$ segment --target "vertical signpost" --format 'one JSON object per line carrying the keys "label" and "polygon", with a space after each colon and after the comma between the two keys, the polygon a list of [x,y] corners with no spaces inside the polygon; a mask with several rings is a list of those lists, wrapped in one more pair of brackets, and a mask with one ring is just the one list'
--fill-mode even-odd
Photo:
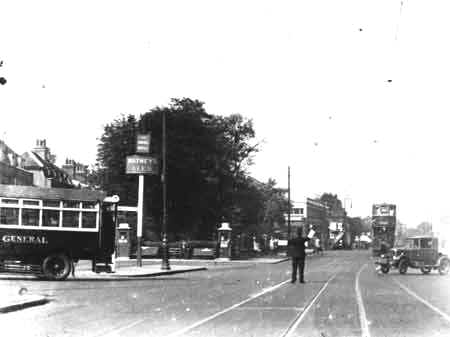
{"label": "vertical signpost", "polygon": [[143,207],[144,185],[144,174],[157,174],[157,163],[156,159],[149,156],[148,155],[150,151],[150,134],[140,134],[137,136],[136,147],[136,155],[127,156],[126,161],[126,174],[139,174],[138,196],[137,219],[137,264],[140,268],[142,265],[142,252],[141,248],[142,240],[143,218]]}
{"label": "vertical signpost", "polygon": [[137,266],[142,267],[142,243],[143,221],[143,208],[144,186],[144,176],[143,174],[139,174],[138,191],[138,198],[137,225],[137,261]]}

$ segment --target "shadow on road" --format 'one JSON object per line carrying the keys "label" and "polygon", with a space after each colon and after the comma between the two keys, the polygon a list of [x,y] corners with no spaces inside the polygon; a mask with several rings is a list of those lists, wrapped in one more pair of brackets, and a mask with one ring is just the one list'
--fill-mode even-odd
{"label": "shadow on road", "polygon": [[113,277],[103,278],[99,277],[97,278],[93,277],[79,278],[73,278],[67,279],[63,281],[51,281],[43,279],[36,278],[30,277],[29,278],[25,277],[1,277],[0,281],[23,281],[44,282],[53,284],[58,283],[86,282],[118,282],[116,281],[125,282],[130,282],[137,281],[137,282],[145,280],[150,281],[162,281],[162,280],[166,281],[173,280],[173,281],[180,280],[187,280],[187,278],[177,277],[172,277],[150,276],[141,276],[137,277]]}
{"label": "shadow on road", "polygon": [[397,277],[402,278],[406,277],[425,278],[444,278],[448,277],[448,275],[432,274],[411,273],[407,274],[393,273],[384,274],[380,273],[375,273],[379,276],[384,277]]}

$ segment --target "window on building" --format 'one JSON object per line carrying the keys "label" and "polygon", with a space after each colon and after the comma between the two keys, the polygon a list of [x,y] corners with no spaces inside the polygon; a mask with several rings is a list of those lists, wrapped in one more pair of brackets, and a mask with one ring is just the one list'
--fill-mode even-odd
{"label": "window on building", "polygon": [[303,213],[303,208],[293,208],[292,211],[293,215],[294,214],[302,215]]}

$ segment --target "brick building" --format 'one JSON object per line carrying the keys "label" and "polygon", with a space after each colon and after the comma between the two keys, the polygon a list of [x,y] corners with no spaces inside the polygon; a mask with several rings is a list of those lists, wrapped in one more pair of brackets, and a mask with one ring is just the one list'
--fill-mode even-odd
{"label": "brick building", "polygon": [[70,177],[66,172],[55,165],[55,155],[52,154],[44,139],[36,141],[36,145],[32,150],[21,155],[19,155],[8,146],[4,142],[0,140],[0,184],[37,186],[40,187],[57,187],[70,188],[74,187]]}
{"label": "brick building", "polygon": [[[328,209],[326,205],[316,200],[310,198],[306,198],[302,201],[293,202],[293,206],[291,209],[291,233],[295,233],[298,227],[302,227],[306,236],[310,228],[316,232],[315,236],[319,238],[323,246],[327,248],[329,235]],[[285,218],[287,223],[287,215],[286,213]]]}
{"label": "brick building", "polygon": [[33,174],[23,169],[23,158],[16,153],[10,148],[0,139],[0,184],[25,185],[33,185]]}
{"label": "brick building", "polygon": [[88,185],[88,172],[89,174],[88,166],[81,163],[77,162],[72,159],[66,159],[65,163],[66,164],[62,165],[62,170],[68,174],[74,184],[78,184],[82,186],[84,185]]}
{"label": "brick building", "polygon": [[70,177],[66,172],[55,165],[56,156],[51,153],[50,149],[47,145],[45,139],[41,140],[36,140],[36,146],[31,151],[27,152],[22,155],[23,161],[22,165],[25,170],[31,172],[33,175],[33,185],[41,187],[51,187],[70,188],[74,187]]}

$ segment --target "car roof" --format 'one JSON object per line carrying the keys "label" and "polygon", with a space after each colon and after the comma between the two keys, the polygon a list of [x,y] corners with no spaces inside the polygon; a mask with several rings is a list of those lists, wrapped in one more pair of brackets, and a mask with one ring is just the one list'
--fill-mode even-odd
{"label": "car roof", "polygon": [[432,236],[425,236],[421,235],[423,236],[415,236],[409,237],[406,239],[432,239],[436,237]]}

